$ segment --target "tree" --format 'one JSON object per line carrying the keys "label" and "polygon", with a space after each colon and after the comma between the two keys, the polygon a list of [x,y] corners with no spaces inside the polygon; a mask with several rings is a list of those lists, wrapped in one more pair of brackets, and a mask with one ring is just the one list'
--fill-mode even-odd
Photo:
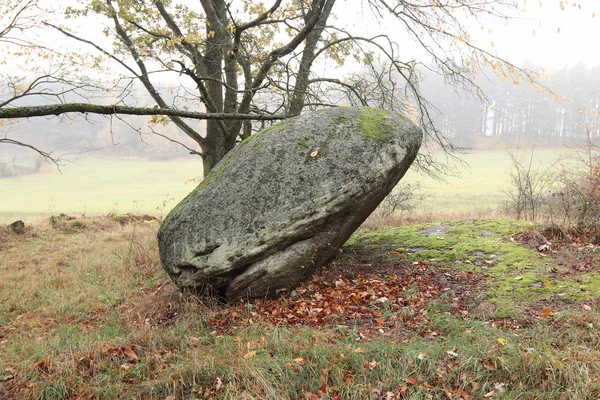
{"label": "tree", "polygon": [[[345,7],[342,0],[274,0],[267,6],[261,1],[200,0],[199,4],[173,0],[85,0],[80,6],[57,10],[53,18],[37,15],[27,20],[34,25],[24,29],[8,24],[8,31],[16,33],[19,41],[10,45],[30,61],[39,56],[50,66],[16,78],[28,83],[19,88],[3,78],[0,105],[0,119],[12,119],[80,113],[115,115],[150,115],[153,122],[173,123],[199,146],[205,174],[239,142],[251,134],[253,121],[274,120],[300,114],[303,109],[342,104],[372,105],[409,110],[431,138],[445,148],[452,147],[433,123],[428,102],[421,94],[417,61],[400,59],[398,44],[387,35],[361,36],[346,30],[333,13]],[[390,18],[421,46],[446,80],[484,96],[474,80],[482,65],[490,65],[497,74],[516,80],[536,83],[537,75],[514,65],[477,45],[471,40],[465,21],[481,17],[505,18],[519,7],[515,3],[501,0],[364,0],[361,5],[383,24]],[[50,30],[87,49],[89,53],[54,51],[24,33],[33,28]],[[106,23],[103,32],[112,42],[105,44],[68,27],[69,23],[81,19]],[[141,84],[155,103],[155,107],[139,107],[134,104],[131,89],[136,81]],[[348,74],[340,80],[341,68],[348,59],[364,64],[365,75]],[[23,97],[44,94],[47,104],[31,106],[19,102]],[[44,0],[10,0],[23,10],[31,10]],[[92,93],[110,94],[113,104],[98,104]],[[331,75],[316,74],[314,65],[328,63]],[[116,78],[108,79],[107,67],[121,70]],[[193,120],[207,120],[204,135]],[[170,80],[181,82],[175,87],[160,87]],[[70,100],[79,95],[89,100],[82,102]],[[94,70],[84,76],[82,69]]]}

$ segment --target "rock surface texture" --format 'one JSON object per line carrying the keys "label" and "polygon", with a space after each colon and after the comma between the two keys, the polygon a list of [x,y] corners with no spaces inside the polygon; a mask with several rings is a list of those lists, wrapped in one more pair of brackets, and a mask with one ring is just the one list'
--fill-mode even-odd
{"label": "rock surface texture", "polygon": [[267,128],[241,143],[224,158],[195,190],[190,193],[165,219],[158,232],[161,261],[168,274],[181,289],[199,293],[210,290],[229,300],[274,296],[297,286],[334,255],[349,237],[394,187],[408,169],[418,153],[422,138],[422,131],[403,116],[378,109],[362,108],[332,108],[295,117]]}

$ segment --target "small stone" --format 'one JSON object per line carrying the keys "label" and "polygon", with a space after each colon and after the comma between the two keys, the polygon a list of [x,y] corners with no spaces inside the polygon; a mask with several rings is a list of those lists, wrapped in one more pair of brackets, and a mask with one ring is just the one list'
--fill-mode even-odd
{"label": "small stone", "polygon": [[432,226],[427,228],[420,231],[418,235],[425,236],[436,236],[446,234],[448,233],[448,226],[442,225],[434,225]]}
{"label": "small stone", "polygon": [[17,234],[21,234],[25,233],[25,225],[23,221],[21,219],[10,224],[9,226],[13,232]]}

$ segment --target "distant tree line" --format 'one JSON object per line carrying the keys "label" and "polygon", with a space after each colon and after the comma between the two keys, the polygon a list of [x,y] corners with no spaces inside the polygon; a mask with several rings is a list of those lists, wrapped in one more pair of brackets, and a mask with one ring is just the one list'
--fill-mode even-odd
{"label": "distant tree line", "polygon": [[541,81],[557,95],[552,95],[544,91],[521,82],[497,78],[491,68],[484,70],[479,76],[477,82],[488,98],[486,103],[444,84],[442,76],[427,73],[422,83],[423,94],[434,104],[438,114],[435,121],[439,129],[459,144],[469,146],[475,142],[477,137],[497,137],[509,142],[525,138],[536,139],[548,144],[559,144],[576,139],[586,139],[589,131],[592,138],[600,135],[600,65],[589,67],[581,63],[572,66],[567,66],[557,71],[546,71],[547,80]]}
{"label": "distant tree line", "polygon": [[[575,139],[586,139],[588,134],[593,138],[600,137],[600,64],[589,68],[582,63],[556,71],[546,71],[547,80],[542,81],[558,95],[554,97],[547,92],[523,83],[499,79],[491,68],[484,70],[477,79],[477,83],[487,97],[487,102],[444,82],[444,77],[432,72],[423,72],[421,86],[423,96],[435,106],[432,112],[437,129],[457,144],[467,147],[475,147],[479,137],[494,137],[513,144],[523,139],[535,139],[547,144],[558,144]],[[123,116],[117,120],[99,116],[87,116],[88,123],[66,119],[34,119],[17,122],[13,129],[17,129],[22,140],[40,147],[55,149],[55,153],[103,150],[102,155],[123,156],[127,157],[136,156],[152,159],[172,159],[184,157],[190,152],[183,145],[192,148],[194,143],[173,125],[161,123],[148,124],[144,118]],[[37,154],[19,154],[17,164],[12,154],[0,154],[0,160],[4,166],[22,164],[39,168]],[[138,105],[152,104],[152,99],[138,87],[136,93]],[[253,125],[253,129],[258,130],[264,123],[258,122]],[[168,140],[160,136],[166,136],[180,143]],[[31,99],[32,104],[39,100]]]}

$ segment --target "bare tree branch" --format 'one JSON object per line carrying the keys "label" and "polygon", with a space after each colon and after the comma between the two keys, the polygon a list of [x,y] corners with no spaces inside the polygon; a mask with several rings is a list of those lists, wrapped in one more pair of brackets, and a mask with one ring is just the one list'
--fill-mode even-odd
{"label": "bare tree branch", "polygon": [[0,119],[30,118],[31,117],[51,116],[69,113],[87,113],[107,115],[118,115],[116,114],[147,116],[156,115],[160,115],[201,120],[281,120],[287,118],[285,115],[266,115],[244,114],[222,113],[206,113],[174,109],[172,108],[155,108],[133,107],[118,105],[100,105],[84,103],[68,103],[64,104],[58,104],[38,106],[28,106],[0,109]]}
{"label": "bare tree branch", "polygon": [[54,164],[60,171],[60,167],[64,165],[61,161],[60,157],[55,159],[51,154],[36,147],[32,145],[8,138],[0,138],[0,144],[5,144],[14,145],[31,149],[41,155],[46,161]]}

